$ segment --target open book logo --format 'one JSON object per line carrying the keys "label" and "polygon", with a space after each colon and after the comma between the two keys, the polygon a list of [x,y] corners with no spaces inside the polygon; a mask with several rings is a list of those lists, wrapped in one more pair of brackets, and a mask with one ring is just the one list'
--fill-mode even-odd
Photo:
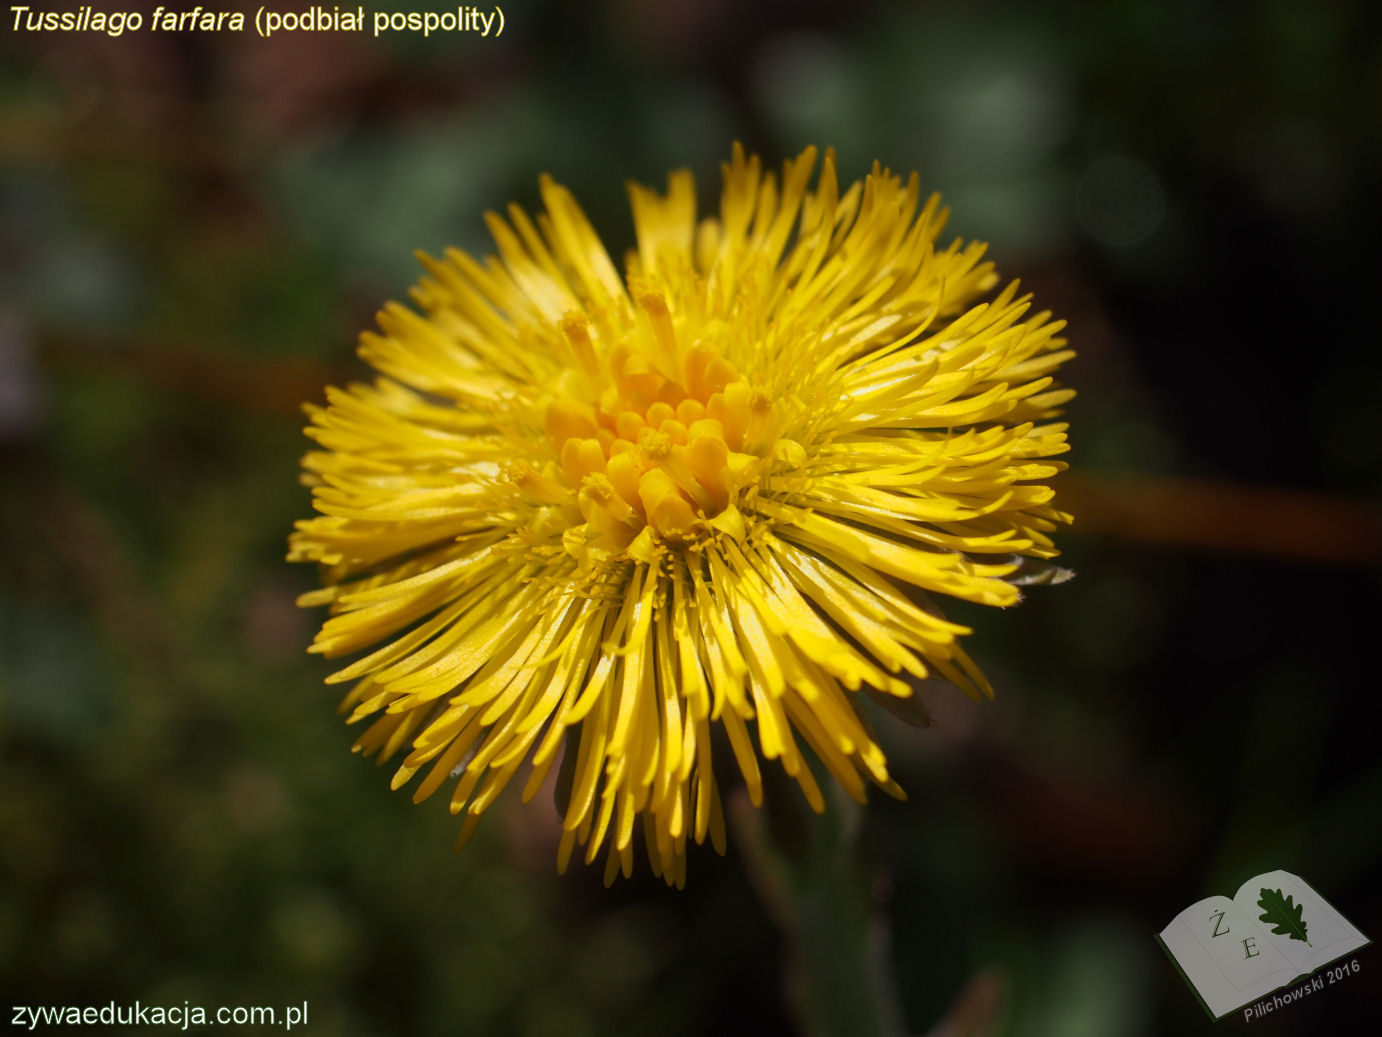
{"label": "open book logo", "polygon": [[1274,871],[1250,878],[1232,898],[1218,896],[1199,901],[1175,917],[1157,938],[1209,1014],[1216,1020],[1312,973],[1370,942],[1304,880],[1283,871]]}

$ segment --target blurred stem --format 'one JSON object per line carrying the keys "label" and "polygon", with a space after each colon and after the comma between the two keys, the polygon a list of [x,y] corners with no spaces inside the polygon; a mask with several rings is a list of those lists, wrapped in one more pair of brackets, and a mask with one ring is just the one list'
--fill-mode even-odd
{"label": "blurred stem", "polygon": [[830,783],[824,790],[831,801],[824,814],[813,814],[790,789],[769,797],[770,811],[755,810],[741,791],[729,803],[731,820],[749,875],[765,908],[782,932],[788,955],[785,988],[804,1033],[812,1037],[900,1037],[905,1031],[891,968],[886,921],[875,910],[871,878],[863,862],[858,837],[862,809]]}

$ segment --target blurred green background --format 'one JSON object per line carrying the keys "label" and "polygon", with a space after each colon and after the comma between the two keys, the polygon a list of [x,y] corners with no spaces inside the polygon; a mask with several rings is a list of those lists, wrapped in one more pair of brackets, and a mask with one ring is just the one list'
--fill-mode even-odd
{"label": "blurred green background", "polygon": [[[310,508],[297,479],[302,402],[363,371],[351,347],[378,307],[415,280],[414,248],[489,250],[480,214],[515,199],[532,208],[544,169],[571,186],[617,256],[632,240],[622,184],[692,167],[707,205],[718,196],[718,164],[736,138],[775,163],[809,143],[835,146],[851,180],[877,159],[945,193],[954,233],[991,241],[991,256],[1071,325],[1074,471],[1060,489],[1078,524],[1063,540],[1078,578],[1003,612],[955,608],[999,694],[982,707],[944,690],[926,692],[939,726],[922,732],[885,724],[886,745],[911,802],[872,802],[858,832],[876,947],[908,1031],[1084,1037],[1214,1030],[1151,937],[1187,905],[1274,867],[1302,874],[1368,935],[1382,935],[1382,769],[1375,726],[1382,458],[1376,256],[1382,221],[1382,25],[1377,4],[1336,2],[773,3],[516,0],[501,38],[287,34],[24,34],[6,26],[0,49],[0,994],[15,1004],[309,1004],[313,1032],[349,1034],[700,1034],[798,1031],[793,968],[802,951],[762,908],[736,833],[727,859],[695,851],[685,892],[669,891],[646,870],[606,891],[596,868],[555,876],[552,809],[505,800],[460,857],[442,798],[417,807],[349,749],[322,662],[303,653],[319,617],[293,607],[315,574],[283,563],[286,530]],[[1265,1034],[1332,1032],[1382,1019],[1381,957],[1368,947],[1356,977],[1251,1027]]]}

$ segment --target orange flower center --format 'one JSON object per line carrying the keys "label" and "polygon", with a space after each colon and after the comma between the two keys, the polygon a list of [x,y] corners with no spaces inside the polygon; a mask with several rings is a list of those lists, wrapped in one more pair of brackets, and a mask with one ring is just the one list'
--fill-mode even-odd
{"label": "orange flower center", "polygon": [[562,322],[562,331],[592,393],[562,392],[546,406],[544,427],[559,461],[560,477],[575,493],[580,512],[594,532],[636,556],[660,539],[687,542],[712,528],[739,538],[744,533],[743,520],[735,504],[738,490],[756,480],[777,439],[772,400],[764,391],[754,389],[711,344],[679,342],[663,294],[643,287],[635,295],[647,325],[599,359],[596,355],[585,318],[573,313]]}

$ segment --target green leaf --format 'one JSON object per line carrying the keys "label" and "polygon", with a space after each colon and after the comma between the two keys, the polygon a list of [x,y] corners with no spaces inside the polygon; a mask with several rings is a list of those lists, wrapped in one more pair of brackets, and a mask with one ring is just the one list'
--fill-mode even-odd
{"label": "green leaf", "polygon": [[1264,914],[1260,915],[1260,920],[1273,926],[1272,932],[1305,942],[1310,945],[1307,936],[1307,927],[1302,919],[1303,911],[1303,904],[1294,904],[1292,895],[1283,896],[1281,890],[1271,890],[1264,888],[1260,890],[1258,906],[1264,909]]}
{"label": "green leaf", "polygon": [[564,817],[568,809],[573,787],[579,748],[580,728],[572,725],[565,732],[563,749],[557,777],[553,791],[554,803],[559,814]]}
{"label": "green leaf", "polygon": [[[935,722],[916,688],[906,697],[899,697],[890,693],[865,686],[863,690],[867,697],[895,718],[910,726],[918,728],[930,728],[935,726]],[[941,683],[928,681],[919,683]]]}

